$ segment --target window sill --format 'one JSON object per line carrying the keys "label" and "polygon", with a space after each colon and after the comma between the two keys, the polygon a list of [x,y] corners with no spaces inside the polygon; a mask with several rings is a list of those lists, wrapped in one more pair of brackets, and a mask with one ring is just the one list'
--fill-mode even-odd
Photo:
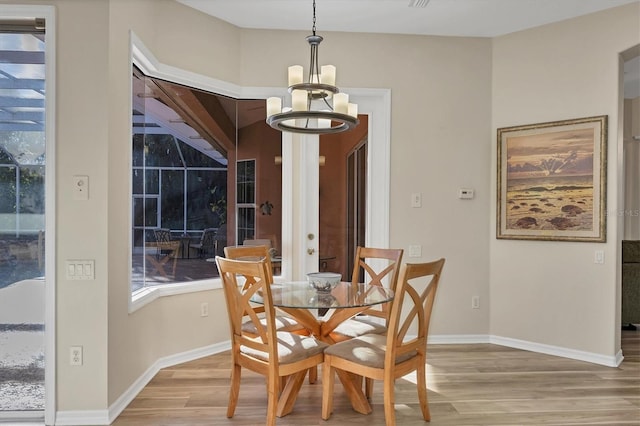
{"label": "window sill", "polygon": [[155,300],[161,297],[170,296],[208,290],[222,289],[222,287],[220,279],[209,279],[198,281],[177,283],[155,286],[145,287],[132,294],[129,305],[129,313],[132,313]]}

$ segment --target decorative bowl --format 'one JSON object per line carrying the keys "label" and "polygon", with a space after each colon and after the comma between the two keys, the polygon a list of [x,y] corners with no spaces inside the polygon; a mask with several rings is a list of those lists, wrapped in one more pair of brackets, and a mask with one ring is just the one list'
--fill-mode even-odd
{"label": "decorative bowl", "polygon": [[340,281],[342,276],[338,273],[330,272],[316,272],[307,274],[308,281],[310,286],[314,289],[319,292],[330,292]]}

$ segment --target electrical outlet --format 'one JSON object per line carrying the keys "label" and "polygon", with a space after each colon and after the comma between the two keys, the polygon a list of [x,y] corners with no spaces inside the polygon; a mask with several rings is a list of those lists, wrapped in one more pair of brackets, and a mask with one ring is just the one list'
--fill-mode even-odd
{"label": "electrical outlet", "polygon": [[207,302],[203,302],[202,304],[201,302],[201,309],[200,311],[201,317],[207,317],[209,314],[209,306]]}
{"label": "electrical outlet", "polygon": [[472,309],[479,309],[480,307],[480,297],[478,296],[473,296],[472,299],[471,305]]}
{"label": "electrical outlet", "polygon": [[422,257],[421,248],[422,250],[421,245],[409,245],[408,256],[409,257]]}
{"label": "electrical outlet", "polygon": [[70,349],[70,365],[75,366],[79,366],[83,365],[83,353],[82,346],[71,346]]}
{"label": "electrical outlet", "polygon": [[596,250],[594,254],[594,263],[599,264],[603,264],[605,263],[604,258],[605,258],[604,251],[602,250]]}

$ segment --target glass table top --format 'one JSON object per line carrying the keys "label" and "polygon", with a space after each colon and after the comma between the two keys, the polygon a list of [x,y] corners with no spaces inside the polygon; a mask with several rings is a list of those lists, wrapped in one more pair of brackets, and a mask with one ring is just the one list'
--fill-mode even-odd
{"label": "glass table top", "polygon": [[[320,292],[311,287],[307,281],[275,283],[271,285],[273,303],[274,307],[293,308],[304,308],[308,309],[319,308],[347,308],[373,306],[393,300],[394,292],[390,289],[376,285],[360,284],[355,288],[350,282],[340,282],[329,292]],[[262,295],[257,293],[249,300],[256,303],[263,303]]]}

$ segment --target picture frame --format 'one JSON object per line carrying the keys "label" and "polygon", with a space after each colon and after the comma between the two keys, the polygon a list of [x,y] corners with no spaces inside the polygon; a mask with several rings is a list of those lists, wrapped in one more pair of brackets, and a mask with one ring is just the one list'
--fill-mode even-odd
{"label": "picture frame", "polygon": [[606,167],[608,115],[499,128],[497,130],[497,221],[496,238],[501,239],[511,239],[557,241],[606,242]]}

